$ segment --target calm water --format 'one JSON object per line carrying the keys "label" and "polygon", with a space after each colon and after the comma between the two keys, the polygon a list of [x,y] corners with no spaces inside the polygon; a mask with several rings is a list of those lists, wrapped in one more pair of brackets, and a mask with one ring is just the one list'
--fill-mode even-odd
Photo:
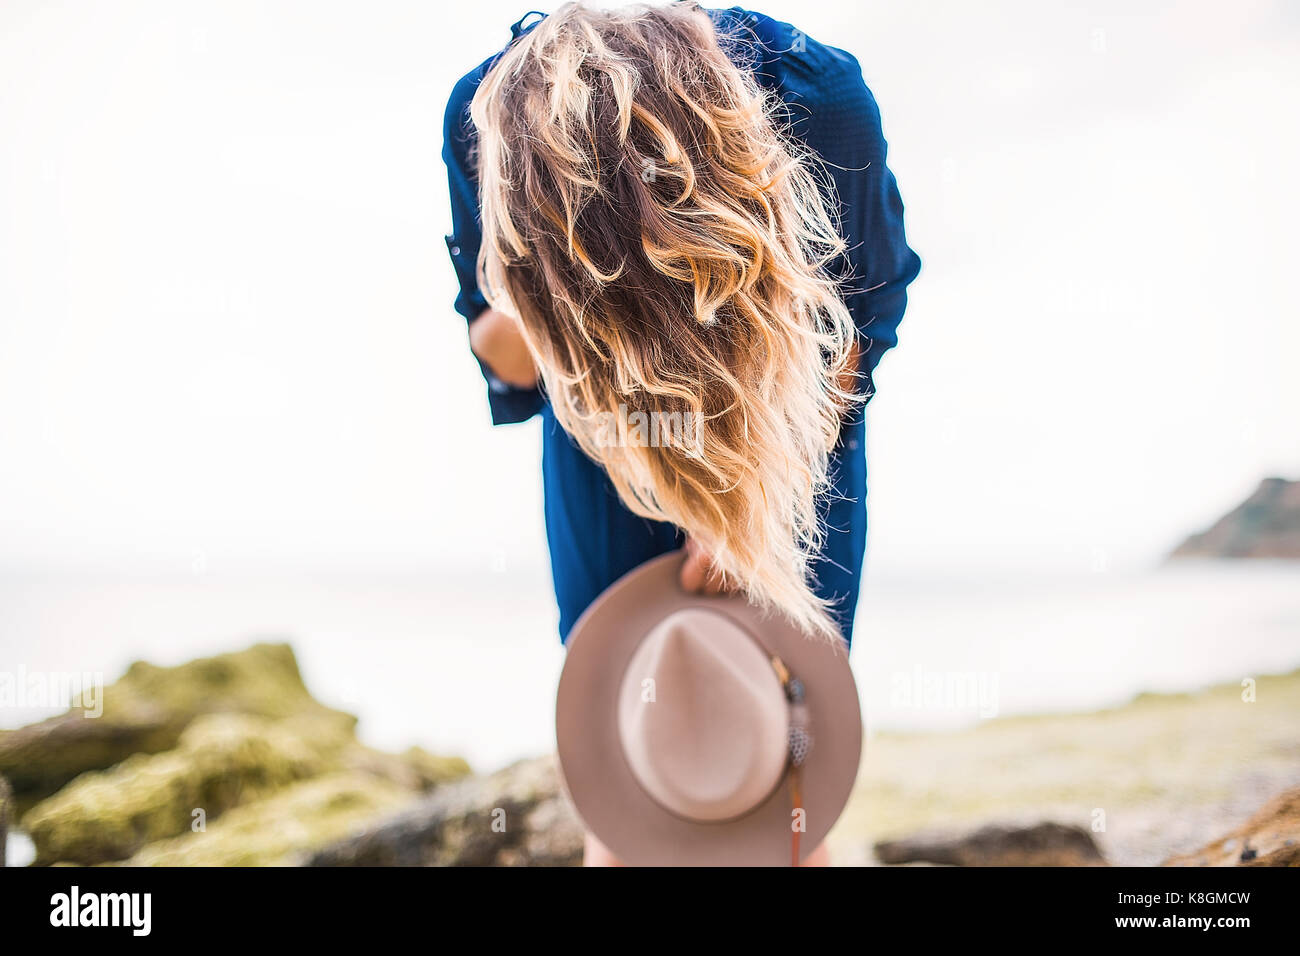
{"label": "calm water", "polygon": [[[110,682],[136,657],[167,664],[243,646],[258,638],[292,641],[309,687],[319,699],[361,715],[361,735],[374,746],[399,750],[417,742],[430,750],[463,754],[482,770],[553,747],[553,692],[563,660],[545,574],[513,570],[485,576],[315,577],[197,575],[159,578],[8,574],[0,577],[0,671],[99,671]],[[871,730],[959,727],[993,715],[1088,709],[1117,704],[1144,690],[1175,691],[1300,667],[1300,565],[1197,563],[1137,574],[949,579],[872,576],[862,609],[853,657]],[[0,726],[19,726],[53,711],[11,706],[0,709]]]}

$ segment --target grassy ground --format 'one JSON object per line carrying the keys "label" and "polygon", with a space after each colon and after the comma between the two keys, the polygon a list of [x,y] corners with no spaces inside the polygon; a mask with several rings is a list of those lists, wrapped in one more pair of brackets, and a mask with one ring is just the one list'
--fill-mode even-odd
{"label": "grassy ground", "polygon": [[875,841],[930,828],[968,828],[987,822],[1053,819],[1091,829],[1099,811],[1104,814],[1105,830],[1094,834],[1108,861],[1120,865],[1156,864],[1174,853],[1192,851],[1239,824],[1273,794],[1300,783],[1300,672],[1257,679],[1255,703],[1244,703],[1240,685],[1221,685],[1193,695],[1143,695],[1123,707],[1094,713],[997,719],[958,733],[877,735],[867,741],[859,782],[849,806],[830,838],[835,860],[844,864],[873,862],[870,847]]}

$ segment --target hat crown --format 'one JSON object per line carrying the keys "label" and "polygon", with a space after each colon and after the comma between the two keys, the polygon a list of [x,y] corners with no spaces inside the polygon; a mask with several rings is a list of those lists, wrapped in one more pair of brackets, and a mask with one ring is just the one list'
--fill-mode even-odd
{"label": "hat crown", "polygon": [[624,673],[618,699],[618,732],[625,758],[639,786],[661,806],[680,817],[699,822],[716,822],[738,818],[764,801],[782,779],[788,759],[789,707],[769,655],[757,640],[726,614],[703,607],[685,607],[662,619],[641,642]]}

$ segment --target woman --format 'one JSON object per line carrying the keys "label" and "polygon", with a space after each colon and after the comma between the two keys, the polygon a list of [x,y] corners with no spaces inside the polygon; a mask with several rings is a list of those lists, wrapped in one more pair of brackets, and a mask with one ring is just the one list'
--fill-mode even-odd
{"label": "woman", "polygon": [[453,230],[447,241],[461,288],[455,307],[469,322],[470,346],[484,369],[494,424],[543,416],[545,513],[562,640],[591,601],[615,579],[654,556],[686,545],[682,585],[691,590],[735,589],[815,635],[850,641],[867,534],[863,405],[872,393],[872,371],[895,337],[920,260],[905,244],[899,191],[887,168],[878,111],[855,58],[760,14],[677,4],[605,12],[568,4],[549,17],[530,14],[513,27],[510,45],[458,81],[447,108],[444,152],[451,183]]}

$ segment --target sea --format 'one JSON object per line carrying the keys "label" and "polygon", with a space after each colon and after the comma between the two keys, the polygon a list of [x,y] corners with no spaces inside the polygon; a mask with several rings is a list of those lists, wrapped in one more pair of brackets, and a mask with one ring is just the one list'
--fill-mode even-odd
{"label": "sea", "polygon": [[[546,570],[503,567],[395,574],[185,573],[159,576],[66,572],[0,572],[0,674],[78,675],[111,683],[136,658],[167,665],[272,640],[293,645],[306,685],[319,700],[359,715],[358,733],[371,746],[396,751],[417,744],[433,752],[463,755],[478,770],[487,771],[554,748],[554,692],[564,659]],[[950,730],[1003,716],[1092,710],[1120,705],[1142,692],[1184,692],[1223,682],[1242,683],[1244,693],[1259,676],[1300,668],[1300,563],[1188,561],[1135,571],[1068,574],[977,572],[944,575],[868,571],[851,657],[869,732]],[[13,694],[0,705],[0,727],[16,727],[58,713],[63,702]]]}

